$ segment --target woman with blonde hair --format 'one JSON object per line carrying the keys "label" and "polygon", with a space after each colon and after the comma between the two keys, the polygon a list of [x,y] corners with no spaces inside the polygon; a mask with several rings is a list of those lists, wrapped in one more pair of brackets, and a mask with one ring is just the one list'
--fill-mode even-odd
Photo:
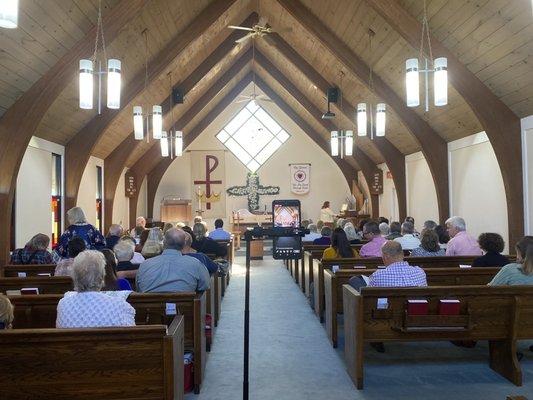
{"label": "woman with blonde hair", "polygon": [[0,330],[5,329],[12,329],[12,323],[14,318],[14,314],[13,310],[14,308],[9,299],[4,295],[0,293]]}
{"label": "woman with blonde hair", "polygon": [[524,236],[516,245],[517,258],[515,263],[510,263],[502,268],[488,285],[533,285],[533,236]]}
{"label": "woman with blonde hair", "polygon": [[67,211],[67,217],[69,224],[68,228],[63,233],[59,239],[58,244],[55,249],[55,251],[60,258],[64,258],[68,257],[68,244],[71,238],[75,236],[79,236],[85,241],[87,249],[96,250],[102,250],[106,245],[105,239],[98,229],[89,223],[88,223],[85,215],[83,211],[80,207],[73,207]]}
{"label": "woman with blonde hair", "polygon": [[156,227],[149,230],[148,237],[142,249],[141,253],[145,258],[149,258],[157,256],[161,254],[163,250],[162,242],[163,238],[163,234],[160,228]]}

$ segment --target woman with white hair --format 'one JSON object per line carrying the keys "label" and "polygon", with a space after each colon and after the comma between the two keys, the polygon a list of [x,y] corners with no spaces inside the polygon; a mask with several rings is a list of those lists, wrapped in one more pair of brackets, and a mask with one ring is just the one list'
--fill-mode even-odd
{"label": "woman with white hair", "polygon": [[75,292],[67,292],[58,304],[56,326],[58,328],[80,328],[126,326],[135,326],[135,309],[122,297],[109,296],[101,292],[105,284],[105,266],[106,262],[103,253],[96,251],[89,250],[81,253],[75,258],[73,265],[72,276]]}
{"label": "woman with white hair", "polygon": [[142,249],[141,253],[145,258],[149,258],[157,256],[161,254],[163,250],[163,246],[162,244],[163,238],[163,234],[160,228],[154,227],[149,230],[148,237]]}
{"label": "woman with white hair", "polygon": [[75,236],[79,236],[85,241],[87,249],[94,250],[102,250],[106,245],[105,239],[99,230],[89,223],[88,223],[83,210],[79,207],[74,207],[67,211],[67,218],[70,226],[65,230],[59,239],[58,244],[55,249],[56,254],[61,258],[68,258],[68,244],[70,239]]}
{"label": "woman with white hair", "polygon": [[360,244],[361,242],[361,238],[358,234],[352,222],[346,222],[344,225],[344,230],[346,234],[347,238],[351,245],[352,244]]}

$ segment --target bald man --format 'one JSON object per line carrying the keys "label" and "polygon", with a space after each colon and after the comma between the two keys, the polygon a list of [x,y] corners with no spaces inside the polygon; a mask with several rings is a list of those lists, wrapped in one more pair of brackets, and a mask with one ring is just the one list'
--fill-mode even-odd
{"label": "bald man", "polygon": [[140,266],[136,276],[137,290],[140,292],[185,292],[204,291],[209,288],[210,279],[208,270],[199,260],[182,254],[186,239],[185,232],[172,227],[164,234],[164,249],[161,255],[149,259],[143,262]]}
{"label": "bald man", "polygon": [[383,262],[386,268],[378,270],[370,276],[368,286],[381,287],[399,287],[422,286],[427,286],[426,274],[424,270],[417,266],[411,266],[408,262],[404,261],[404,256],[401,244],[395,241],[387,241],[381,248]]}

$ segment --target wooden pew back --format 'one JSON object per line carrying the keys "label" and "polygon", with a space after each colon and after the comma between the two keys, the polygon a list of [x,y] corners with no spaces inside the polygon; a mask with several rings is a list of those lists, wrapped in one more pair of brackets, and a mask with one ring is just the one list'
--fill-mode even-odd
{"label": "wooden pew back", "polygon": [[29,277],[32,276],[38,276],[41,274],[48,274],[53,277],[55,271],[56,265],[54,264],[31,264],[29,265],[6,265],[0,268],[0,277],[17,277],[22,273]]}
{"label": "wooden pew back", "polygon": [[[466,340],[490,340],[490,367],[517,385],[521,385],[522,377],[519,364],[516,358],[516,339],[533,338],[533,291],[531,287],[523,286],[492,287],[486,286],[448,286],[413,288],[378,288],[366,287],[359,292],[348,285],[343,285],[345,345],[345,353],[348,372],[360,390],[363,385],[363,342],[405,341]],[[409,299],[426,299],[430,305],[428,315],[409,316],[406,312],[406,304]],[[460,315],[437,315],[440,299],[460,299]],[[388,309],[377,309],[378,299],[387,298]]]}
{"label": "wooden pew back", "polygon": [[0,278],[0,292],[5,294],[7,290],[19,290],[23,288],[39,288],[39,294],[62,294],[73,289],[73,283],[71,278],[61,276],[55,277],[31,276],[23,278],[15,277]]}
{"label": "wooden pew back", "polygon": [[22,399],[63,400],[78,399],[82,400],[119,399],[154,399],[179,400],[183,398],[183,316],[175,318],[168,328],[162,325],[121,328],[62,329],[17,329],[0,332],[0,399]]}

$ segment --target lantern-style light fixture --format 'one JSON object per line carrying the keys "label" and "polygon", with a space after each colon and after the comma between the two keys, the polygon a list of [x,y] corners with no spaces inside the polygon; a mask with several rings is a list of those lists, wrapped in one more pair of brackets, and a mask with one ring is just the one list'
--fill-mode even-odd
{"label": "lantern-style light fixture", "polygon": [[[121,61],[117,59],[107,59],[101,13],[101,0],[99,5],[95,46],[93,55],[91,59],[81,59],[79,65],[79,106],[83,109],[93,109],[93,78],[96,73],[98,80],[98,90],[97,94],[98,104],[98,114],[101,114],[101,100],[102,76],[107,74],[107,107],[111,109],[120,109],[121,83]],[[103,60],[98,58],[98,53],[100,38],[102,43]],[[102,60],[107,67],[106,71],[102,69]],[[98,67],[97,71],[93,71],[96,65]],[[0,0],[0,4],[4,1],[5,0]]]}
{"label": "lantern-style light fixture", "polygon": [[162,132],[162,136],[160,140],[161,153],[162,157],[168,157],[169,155],[169,144],[168,139],[167,132]]}
{"label": "lantern-style light fixture", "polygon": [[331,132],[330,144],[331,148],[331,155],[335,157],[340,155],[342,159],[345,156],[353,156],[354,134],[353,130],[341,130],[339,131],[335,130]]}
{"label": "lantern-style light fixture", "polygon": [[[434,106],[446,106],[448,102],[447,86],[448,88],[447,65],[447,57],[441,57],[433,59],[430,37],[429,25],[427,17],[426,1],[424,0],[424,12],[422,22],[422,38],[418,58],[411,58],[406,61],[406,103],[408,107],[416,107],[420,105],[419,88],[419,73],[423,74],[425,90],[425,111],[429,112],[429,74],[433,73]],[[429,59],[424,56],[424,38],[427,42]],[[418,60],[422,60],[424,67],[420,69]]]}
{"label": "lantern-style light fixture", "polygon": [[[183,132],[174,128],[173,121],[174,121],[173,114],[172,80],[170,72],[169,75],[169,83],[170,91],[171,95],[169,97],[170,123],[169,127],[168,132],[163,132],[161,139],[161,153],[162,157],[170,157],[172,159],[176,157],[181,157],[183,153]],[[155,137],[155,121],[154,123],[154,139]],[[155,114],[155,106],[154,107],[154,116]],[[161,108],[160,106],[157,107]]]}
{"label": "lantern-style light fixture", "polygon": [[14,29],[18,27],[18,7],[19,0],[0,0],[0,27],[3,28]]}

